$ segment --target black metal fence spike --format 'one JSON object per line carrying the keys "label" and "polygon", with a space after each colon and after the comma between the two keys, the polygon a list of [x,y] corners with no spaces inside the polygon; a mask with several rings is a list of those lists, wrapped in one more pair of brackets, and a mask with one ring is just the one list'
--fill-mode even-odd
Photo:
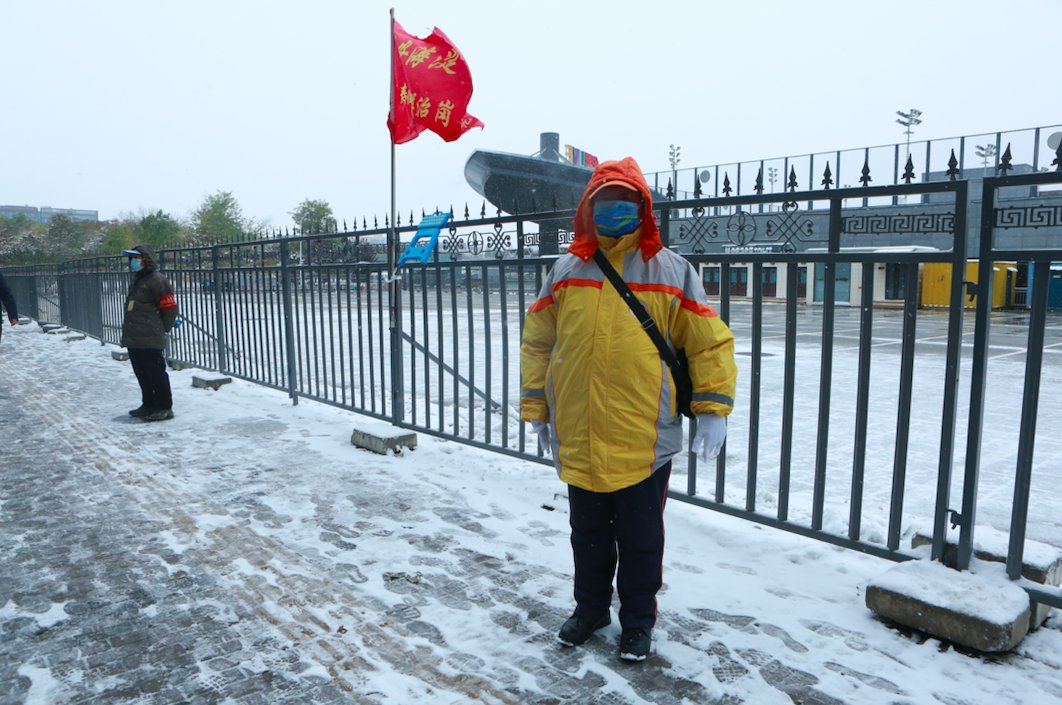
{"label": "black metal fence spike", "polygon": [[872,180],[870,173],[870,169],[868,159],[865,160],[862,170],[862,174],[859,180],[865,188],[867,187]]}
{"label": "black metal fence spike", "polygon": [[728,175],[728,172],[724,172],[724,178],[722,192],[725,198],[731,195],[732,191]]}
{"label": "black metal fence spike", "polygon": [[464,214],[463,216],[466,221],[470,218],[470,214],[469,209],[467,202],[466,202],[464,206]]}
{"label": "black metal fence spike", "polygon": [[833,183],[832,174],[830,166],[829,161],[827,161],[824,172],[824,177],[820,184],[824,186],[824,190],[829,190]]}
{"label": "black metal fence spike", "polygon": [[670,178],[669,177],[668,181],[665,194],[665,198],[669,200],[674,200],[675,191]]}
{"label": "black metal fence spike", "polygon": [[482,203],[480,215],[481,218],[485,218],[486,216],[485,203],[485,199]]}
{"label": "black metal fence spike", "polygon": [[[906,184],[910,184],[915,177],[914,170],[913,159],[909,153],[905,167],[904,173],[901,178]],[[952,157],[954,160],[954,152]]]}
{"label": "black metal fence spike", "polygon": [[453,220],[454,216],[454,210],[452,204],[451,205],[449,211],[450,219]]}
{"label": "black metal fence spike", "polygon": [[[361,216],[361,230],[369,230],[369,221],[365,219],[365,216]],[[376,221],[376,216],[373,216],[373,220]],[[375,225],[375,223],[372,224]]]}
{"label": "black metal fence spike", "polygon": [[389,218],[389,214],[385,214],[385,218],[384,222],[385,224],[385,228],[389,228],[390,227]]}
{"label": "black metal fence spike", "polygon": [[1010,152],[1010,142],[1007,142],[1007,147],[1003,152],[1002,158],[1000,158],[998,167],[996,167],[1003,176],[1006,176],[1008,171],[1014,168],[1014,165],[1010,163],[1013,157]]}
{"label": "black metal fence spike", "polygon": [[754,190],[757,195],[762,195],[764,190],[763,181],[763,170],[761,165],[758,171],[755,183]]}
{"label": "black metal fence spike", "polygon": [[699,178],[696,178],[695,174],[694,183],[694,192],[693,194],[695,199],[700,199],[702,194],[701,189],[701,184]]}
{"label": "black metal fence spike", "polygon": [[791,193],[797,191],[798,183],[795,171],[795,166],[791,166],[791,168],[787,187]]}
{"label": "black metal fence spike", "polygon": [[409,220],[409,225],[412,226],[414,225],[414,213],[411,209]]}
{"label": "black metal fence spike", "polygon": [[348,232],[349,230],[347,224],[347,222],[344,217],[343,224],[343,228],[344,232]]}
{"label": "black metal fence spike", "polygon": [[1056,157],[1051,163],[1051,165],[1056,167],[1055,171],[1062,171],[1062,140],[1055,152]]}
{"label": "black metal fence spike", "polygon": [[946,174],[949,176],[949,180],[954,181],[961,175],[961,171],[958,167],[958,161],[955,155],[954,149],[952,149],[948,164],[949,168]]}
{"label": "black metal fence spike", "polygon": [[374,229],[378,229],[378,218],[375,214],[374,217]]}
{"label": "black metal fence spike", "polygon": [[497,217],[500,217],[502,215],[502,211],[499,205],[496,208],[496,213]]}

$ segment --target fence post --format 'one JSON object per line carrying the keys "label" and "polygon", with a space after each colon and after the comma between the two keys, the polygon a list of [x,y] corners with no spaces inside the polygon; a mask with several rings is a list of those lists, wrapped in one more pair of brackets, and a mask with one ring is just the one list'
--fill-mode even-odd
{"label": "fence post", "polygon": [[220,248],[216,245],[211,248],[213,289],[215,300],[215,308],[217,355],[219,372],[225,372],[227,369],[224,310],[222,299],[223,288],[219,271]]}
{"label": "fence post", "polygon": [[286,239],[281,241],[280,246],[281,287],[283,299],[284,329],[287,384],[290,398],[295,406],[298,402],[298,397],[295,360],[294,329],[292,310],[292,291],[289,267],[290,252],[289,243]]}
{"label": "fence post", "polygon": [[666,205],[662,203],[660,205],[660,215],[659,230],[662,243],[665,248],[670,246],[670,224],[671,210],[670,205]]}
{"label": "fence post", "polygon": [[960,570],[968,569],[972,558],[976,518],[981,446],[985,401],[989,338],[993,293],[994,240],[993,235],[997,177],[983,178],[979,243],[978,279],[975,290],[976,296],[975,320],[967,436],[961,517],[956,567]]}

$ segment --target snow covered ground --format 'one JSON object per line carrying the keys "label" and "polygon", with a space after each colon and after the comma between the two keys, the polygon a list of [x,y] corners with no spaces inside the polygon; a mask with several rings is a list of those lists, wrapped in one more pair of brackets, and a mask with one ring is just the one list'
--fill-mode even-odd
{"label": "snow covered ground", "polygon": [[[36,324],[5,329],[0,348],[1,404],[24,419],[0,456],[0,545],[0,566],[34,547],[10,529],[20,501],[9,483],[31,458],[43,467],[76,468],[53,481],[68,483],[89,502],[102,487],[123,500],[99,518],[101,525],[150,516],[151,528],[136,539],[152,549],[129,550],[136,559],[215,588],[209,607],[223,625],[192,648],[201,702],[298,702],[267,691],[248,696],[216,686],[215,660],[207,657],[211,639],[257,640],[272,647],[238,651],[237,667],[252,676],[269,671],[288,684],[311,684],[322,697],[305,702],[430,703],[906,703],[1062,703],[1062,618],[1056,613],[1011,654],[987,658],[961,654],[948,645],[881,624],[864,606],[864,587],[893,564],[676,502],[668,503],[665,573],[653,657],[633,666],[616,659],[616,622],[580,649],[560,649],[553,637],[572,607],[565,488],[548,467],[421,435],[417,450],[386,457],[352,447],[349,441],[356,415],[303,400],[294,407],[285,394],[237,380],[215,392],[191,387],[192,370],[172,372],[176,419],[156,425],[131,422],[125,412],[140,402],[132,370],[109,356],[114,347],[42,334]],[[69,604],[44,594],[30,600],[24,587],[36,579],[8,568],[24,588],[0,589],[1,673],[16,672],[24,687],[10,692],[13,703],[166,702],[161,695],[114,696],[119,685],[136,684],[150,664],[144,662],[104,677],[90,668],[59,667],[39,646],[81,617]],[[166,619],[164,602],[143,607],[136,617],[149,625]],[[294,662],[269,658],[269,648],[297,653]],[[31,620],[35,632],[6,628]],[[988,576],[997,568],[977,563],[976,570]]]}

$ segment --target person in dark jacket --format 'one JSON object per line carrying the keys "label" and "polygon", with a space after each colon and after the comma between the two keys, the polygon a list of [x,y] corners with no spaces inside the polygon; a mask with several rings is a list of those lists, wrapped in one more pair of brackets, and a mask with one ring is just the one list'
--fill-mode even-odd
{"label": "person in dark jacket", "polygon": [[[0,273],[0,299],[6,312],[11,325],[14,326],[18,324],[18,317],[17,306],[12,292],[5,280],[2,273]],[[0,326],[0,333],[2,333],[2,326]]]}
{"label": "person in dark jacket", "polygon": [[130,361],[142,392],[142,406],[129,411],[130,416],[152,421],[159,421],[173,418],[171,389],[164,359],[165,336],[173,327],[179,312],[170,282],[157,268],[154,250],[146,245],[138,245],[121,253],[129,259],[129,267],[134,276],[127,296],[120,344],[128,350]]}

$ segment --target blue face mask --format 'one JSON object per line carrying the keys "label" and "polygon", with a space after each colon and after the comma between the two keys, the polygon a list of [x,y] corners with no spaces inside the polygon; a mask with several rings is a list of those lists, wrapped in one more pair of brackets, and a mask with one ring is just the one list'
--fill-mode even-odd
{"label": "blue face mask", "polygon": [[593,219],[600,234],[612,237],[619,237],[635,230],[640,224],[639,212],[640,204],[628,201],[599,201],[594,203]]}
{"label": "blue face mask", "polygon": [[142,260],[139,258],[130,258],[129,267],[130,271],[135,273],[142,269]]}

